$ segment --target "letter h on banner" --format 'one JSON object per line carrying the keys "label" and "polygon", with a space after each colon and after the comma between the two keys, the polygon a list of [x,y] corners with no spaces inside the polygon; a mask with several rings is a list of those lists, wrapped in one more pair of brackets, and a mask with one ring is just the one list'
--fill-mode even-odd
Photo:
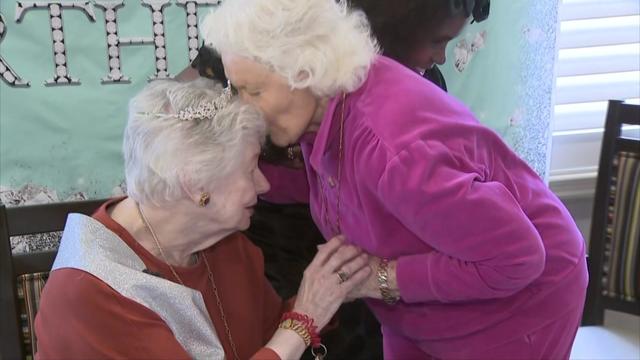
{"label": "letter h on banner", "polygon": [[156,1],[142,0],[143,5],[148,7],[152,11],[153,27],[153,36],[149,37],[140,37],[122,38],[118,35],[117,14],[118,10],[124,6],[124,0],[119,1],[95,1],[96,6],[104,10],[105,14],[105,24],[107,35],[107,45],[108,63],[110,71],[102,80],[102,84],[115,83],[130,83],[130,79],[122,73],[120,55],[121,46],[142,45],[153,45],[155,49],[155,63],[156,73],[148,79],[153,80],[167,78],[171,77],[168,70],[164,20],[164,9],[169,2],[168,0]]}

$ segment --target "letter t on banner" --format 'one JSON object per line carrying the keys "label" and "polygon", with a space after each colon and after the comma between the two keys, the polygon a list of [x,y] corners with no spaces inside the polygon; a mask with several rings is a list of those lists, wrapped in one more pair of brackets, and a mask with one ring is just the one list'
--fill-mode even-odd
{"label": "letter t on banner", "polygon": [[192,62],[198,54],[199,42],[198,17],[198,5],[218,5],[222,0],[177,0],[177,5],[184,7],[187,14],[187,30],[189,54],[189,62]]}
{"label": "letter t on banner", "polygon": [[71,77],[68,73],[67,64],[67,58],[65,44],[65,38],[63,29],[62,12],[63,9],[75,9],[82,10],[92,22],[95,22],[95,16],[92,6],[89,1],[68,1],[64,2],[56,1],[24,2],[18,1],[16,7],[16,22],[21,22],[26,12],[33,8],[48,8],[49,12],[51,31],[53,43],[53,54],[55,65],[55,74],[53,78],[45,81],[45,86],[64,85],[80,85],[80,80]]}
{"label": "letter t on banner", "polygon": [[130,45],[154,45],[156,62],[155,60],[156,73],[148,80],[153,80],[170,77],[168,70],[164,24],[164,8],[169,2],[168,0],[156,1],[143,0],[142,3],[151,9],[153,22],[153,37],[142,37],[122,38],[118,35],[117,14],[118,10],[124,6],[124,0],[118,1],[95,1],[96,6],[104,10],[105,14],[105,24],[107,35],[109,73],[102,80],[102,84],[123,83],[130,83],[130,79],[122,73],[120,54],[121,46]]}

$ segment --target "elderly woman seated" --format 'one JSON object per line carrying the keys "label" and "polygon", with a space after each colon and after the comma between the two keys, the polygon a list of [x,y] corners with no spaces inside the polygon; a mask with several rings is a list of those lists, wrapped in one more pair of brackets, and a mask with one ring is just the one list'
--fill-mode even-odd
{"label": "elderly woman seated", "polygon": [[246,229],[258,195],[268,191],[269,185],[257,166],[261,142],[265,135],[265,125],[259,113],[250,106],[232,98],[228,91],[208,80],[201,79],[190,84],[167,80],[153,82],[131,101],[129,120],[125,130],[124,155],[128,197],[108,201],[92,217],[70,214],[50,278],[44,290],[36,322],[38,345],[37,358],[94,359],[100,358],[177,359],[181,358],[232,359],[298,359],[308,345],[319,345],[318,330],[327,324],[348,293],[369,275],[368,257],[355,247],[343,244],[341,238],[335,238],[323,245],[306,271],[297,297],[285,302],[279,298],[264,277],[262,253],[238,231]]}

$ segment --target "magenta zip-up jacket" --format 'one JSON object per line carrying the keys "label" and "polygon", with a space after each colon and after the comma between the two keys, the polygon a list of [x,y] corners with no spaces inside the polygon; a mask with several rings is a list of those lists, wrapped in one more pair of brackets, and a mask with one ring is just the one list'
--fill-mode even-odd
{"label": "magenta zip-up jacket", "polygon": [[[459,101],[393,60],[379,56],[372,66],[364,85],[346,97],[341,178],[338,186],[339,132],[342,111],[342,95],[331,99],[318,132],[303,136],[301,143],[306,164],[307,185],[303,177],[291,182],[274,167],[263,167],[274,188],[266,198],[272,201],[304,200],[308,197],[314,220],[327,240],[334,236],[338,216],[342,232],[350,242],[376,256],[397,260],[397,278],[402,300],[394,306],[375,300],[367,301],[386,332],[409,339],[434,357],[464,357],[524,335],[583,305],[587,283],[584,241],[568,211],[535,172],[508,147],[496,133],[479,123],[471,112]],[[335,212],[340,197],[340,213]]]}

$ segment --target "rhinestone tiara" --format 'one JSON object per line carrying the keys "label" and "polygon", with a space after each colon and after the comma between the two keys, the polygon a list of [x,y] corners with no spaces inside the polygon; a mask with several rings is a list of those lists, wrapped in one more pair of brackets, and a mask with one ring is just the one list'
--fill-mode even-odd
{"label": "rhinestone tiara", "polygon": [[176,114],[156,113],[143,113],[143,115],[152,115],[165,118],[176,117],[182,121],[189,121],[214,118],[218,112],[225,108],[231,101],[233,95],[232,93],[230,84],[228,82],[228,86],[224,88],[221,95],[211,102],[205,102],[193,107],[187,107]]}

